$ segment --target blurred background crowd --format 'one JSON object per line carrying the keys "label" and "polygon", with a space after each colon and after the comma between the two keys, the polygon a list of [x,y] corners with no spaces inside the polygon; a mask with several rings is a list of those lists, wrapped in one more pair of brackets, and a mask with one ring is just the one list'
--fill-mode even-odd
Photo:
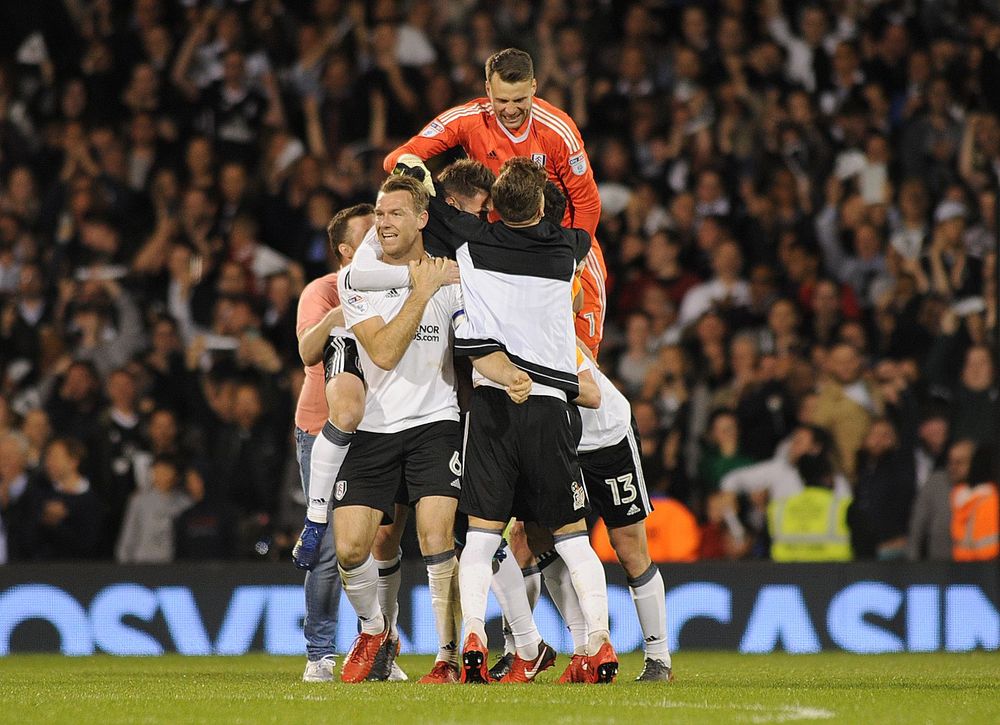
{"label": "blurred background crowd", "polygon": [[955,486],[996,480],[990,456],[1000,417],[995,369],[997,196],[1000,152],[1000,7],[986,0],[836,0],[808,3],[775,0],[647,1],[299,0],[36,0],[0,9],[0,562],[75,557],[139,561],[284,555],[301,523],[302,499],[293,452],[292,413],[303,376],[293,329],[297,297],[304,284],[331,268],[324,226],[340,207],[374,199],[384,154],[450,105],[483,95],[483,61],[510,44],[533,54],[540,96],[568,111],[583,132],[604,204],[598,236],[609,264],[609,309],[600,362],[633,402],[649,489],[685,518],[682,558],[768,558],[767,505],[817,480],[851,500],[849,518],[853,558],[952,558],[951,511]]}

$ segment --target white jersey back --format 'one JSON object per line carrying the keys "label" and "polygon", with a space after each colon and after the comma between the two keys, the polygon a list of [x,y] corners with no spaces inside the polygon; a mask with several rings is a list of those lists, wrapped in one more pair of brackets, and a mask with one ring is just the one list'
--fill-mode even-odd
{"label": "white jersey back", "polygon": [[[368,388],[364,415],[359,430],[380,433],[393,433],[438,421],[459,419],[453,359],[453,319],[464,311],[459,285],[449,285],[439,289],[428,303],[415,336],[396,367],[389,372],[378,367],[360,343],[358,349]],[[381,291],[359,292],[345,284],[346,274],[338,278],[338,288],[347,326],[350,328],[367,319],[380,316],[387,323],[397,315],[412,291],[408,288],[397,288]]]}
{"label": "white jersey back", "polygon": [[589,370],[595,378],[601,393],[601,404],[598,409],[580,408],[583,432],[578,449],[581,453],[595,451],[615,445],[625,438],[631,426],[631,407],[626,398],[589,358],[584,357],[579,371]]}

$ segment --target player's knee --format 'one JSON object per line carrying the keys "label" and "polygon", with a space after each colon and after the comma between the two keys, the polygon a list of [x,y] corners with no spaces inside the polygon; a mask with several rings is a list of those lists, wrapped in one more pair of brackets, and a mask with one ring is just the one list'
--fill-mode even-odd
{"label": "player's knee", "polygon": [[353,541],[338,541],[336,551],[338,560],[341,567],[345,569],[352,569],[364,563],[371,551],[359,542]]}
{"label": "player's knee", "polygon": [[629,576],[634,578],[639,576],[647,570],[651,563],[645,538],[644,531],[632,531],[630,526],[622,529],[612,529],[609,533],[609,538],[621,564]]}
{"label": "player's knee", "polygon": [[418,541],[421,552],[424,556],[428,556],[446,551],[450,549],[454,548],[454,536],[452,531],[447,527],[435,527],[429,530],[418,531]]}
{"label": "player's knee", "polygon": [[343,431],[348,432],[354,432],[360,424],[363,414],[363,405],[359,406],[352,401],[345,404],[340,404],[330,411],[330,419],[334,426]]}
{"label": "player's knee", "polygon": [[384,533],[380,530],[372,547],[372,553],[376,560],[386,561],[395,558],[399,552],[400,541],[400,537],[397,533],[390,530]]}

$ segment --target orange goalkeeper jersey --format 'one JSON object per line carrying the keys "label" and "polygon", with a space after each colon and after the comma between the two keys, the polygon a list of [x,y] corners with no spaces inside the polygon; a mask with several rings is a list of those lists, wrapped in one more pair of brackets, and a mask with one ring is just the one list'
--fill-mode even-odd
{"label": "orange goalkeeper jersey", "polygon": [[496,174],[505,160],[517,156],[528,157],[546,169],[549,177],[563,192],[567,199],[567,210],[562,225],[587,230],[594,241],[583,272],[584,306],[576,316],[576,332],[595,355],[602,337],[606,303],[606,268],[603,254],[595,235],[601,211],[601,203],[591,166],[577,126],[566,113],[536,96],[529,118],[517,132],[511,132],[496,119],[488,98],[481,98],[445,111],[432,121],[418,134],[389,154],[384,161],[385,170],[390,173],[402,154],[413,154],[425,160],[456,146],[462,146],[469,157],[482,162]]}

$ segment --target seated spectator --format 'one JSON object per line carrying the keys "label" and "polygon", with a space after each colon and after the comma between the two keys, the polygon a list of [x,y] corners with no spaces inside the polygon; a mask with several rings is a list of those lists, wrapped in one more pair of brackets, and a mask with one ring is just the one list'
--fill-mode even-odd
{"label": "seated spectator", "polygon": [[151,470],[152,484],[150,488],[134,492],[129,499],[122,528],[115,550],[115,558],[120,563],[169,563],[173,561],[175,552],[174,529],[176,519],[194,503],[188,495],[177,488],[181,480],[181,470],[176,461],[166,457],[160,457],[154,460]]}
{"label": "seated spectator", "polygon": [[852,556],[851,533],[848,527],[848,509],[852,499],[833,492],[834,472],[829,456],[807,454],[798,458],[797,469],[806,488],[791,497],[772,501],[768,506],[768,527],[771,538],[771,558],[778,562],[804,562],[849,561]]}
{"label": "seated spectator", "polygon": [[914,503],[908,529],[907,558],[912,561],[926,560],[939,561],[950,561],[952,557],[952,491],[969,481],[970,468],[976,448],[974,441],[962,440],[954,443],[947,450],[947,470],[936,470],[931,473],[925,483],[921,486]]}
{"label": "seated spectator", "polygon": [[79,473],[85,453],[83,446],[76,440],[69,438],[55,438],[46,448],[44,459],[45,477],[31,487],[29,523],[26,527],[23,549],[28,558],[49,560],[94,558],[97,554],[103,514],[97,496],[91,489],[89,480]]}
{"label": "seated spectator", "polygon": [[27,461],[27,468],[30,474],[34,475],[40,472],[42,467],[44,451],[52,437],[53,433],[48,414],[42,408],[36,408],[25,413],[22,423],[21,430],[28,442]]}
{"label": "seated spectator", "polygon": [[924,271],[930,282],[933,291],[945,299],[957,302],[970,298],[981,296],[983,283],[982,260],[969,255],[964,240],[967,210],[963,204],[957,201],[948,200],[940,203],[934,213],[935,227],[931,243],[923,259]]}
{"label": "seated spectator", "polygon": [[[46,404],[45,410],[56,434],[69,437],[82,443],[86,450],[98,450],[97,439],[101,402],[101,380],[97,371],[91,363],[80,361],[70,363]],[[87,470],[96,469],[96,462],[88,462]]]}
{"label": "seated spectator", "polygon": [[712,269],[715,276],[707,281],[690,288],[685,295],[680,309],[678,323],[685,328],[698,320],[702,314],[714,308],[722,310],[746,306],[750,303],[749,287],[746,281],[741,278],[742,256],[738,245],[730,239],[719,244],[712,254]]}
{"label": "seated spectator", "polygon": [[852,546],[857,559],[895,559],[905,555],[907,542],[906,538],[915,491],[912,455],[900,443],[896,427],[888,418],[877,418],[873,422],[857,455],[856,481],[850,519]]}
{"label": "seated spectator", "polygon": [[721,479],[732,470],[749,465],[753,462],[739,450],[739,422],[734,412],[726,409],[714,411],[709,423],[703,452],[698,469],[700,492],[703,499],[707,499],[712,494],[719,490]]}
{"label": "seated spectator", "polygon": [[857,349],[852,344],[840,343],[831,348],[825,362],[825,378],[820,384],[813,423],[830,431],[843,469],[849,478],[854,477],[857,454],[861,447],[873,418],[883,413],[883,404],[880,391],[864,375],[863,361]]}
{"label": "seated spectator", "polygon": [[948,414],[945,409],[937,408],[927,412],[921,420],[917,429],[917,440],[914,449],[915,484],[918,490],[922,489],[932,475],[937,472],[945,472],[949,457],[949,442],[951,438],[950,424]]}
{"label": "seated spectator", "polygon": [[993,358],[988,348],[984,345],[976,345],[968,348],[962,368],[960,381],[952,391],[951,406],[953,413],[951,424],[952,435],[958,438],[969,438],[981,445],[993,445],[998,423],[997,417],[1000,413],[1000,393],[996,384]]}
{"label": "seated spectator", "polygon": [[997,559],[1000,555],[1000,492],[997,487],[994,459],[989,447],[980,446],[974,455],[971,463],[967,482],[962,482],[953,487],[951,493],[951,506],[952,558],[956,561],[983,561]]}
{"label": "seated spectator", "polygon": [[114,370],[123,366],[144,346],[144,329],[141,314],[131,295],[114,279],[88,280],[80,285],[74,296],[74,304],[71,327],[79,336],[73,353],[76,359],[92,362],[98,375],[105,376]]}
{"label": "seated spectator", "polygon": [[655,364],[656,356],[651,352],[650,321],[648,316],[641,312],[634,312],[627,318],[625,329],[625,348],[618,356],[615,367],[616,376],[623,382],[625,394],[631,398],[635,397],[642,388],[649,369]]}
{"label": "seated spectator", "polygon": [[[805,484],[798,471],[798,460],[805,455],[817,455],[833,458],[834,454],[829,434],[823,429],[816,426],[803,424],[798,426],[789,438],[780,445],[771,459],[732,470],[723,477],[720,483],[720,490],[725,493],[736,494],[750,494],[760,491],[766,492],[769,501],[787,498],[801,492]],[[835,471],[831,474],[833,491],[839,496],[850,496],[851,490],[850,484],[842,474]]]}
{"label": "seated spectator", "polygon": [[29,477],[27,468],[29,447],[27,439],[20,433],[10,431],[0,435],[0,565],[25,557],[25,552],[18,550],[24,536],[21,532],[28,519],[26,508],[27,499],[24,495],[28,487]]}

